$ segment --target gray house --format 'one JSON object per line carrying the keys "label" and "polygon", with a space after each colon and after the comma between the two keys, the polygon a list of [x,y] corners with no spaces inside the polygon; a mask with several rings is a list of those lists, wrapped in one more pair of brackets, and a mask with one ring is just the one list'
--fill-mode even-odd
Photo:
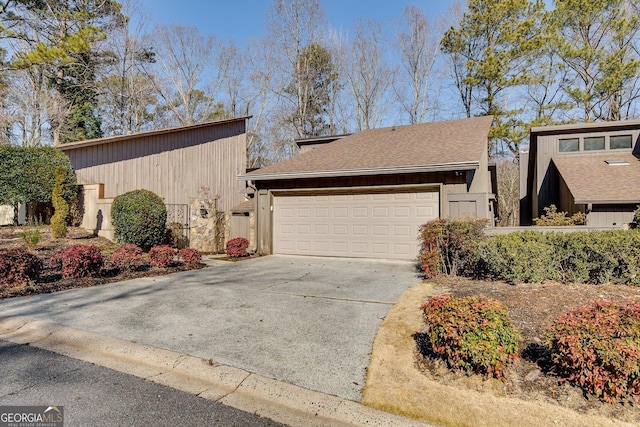
{"label": "gray house", "polygon": [[469,119],[367,130],[350,135],[317,138],[298,141],[302,153],[292,158],[242,176],[256,192],[256,250],[263,254],[290,254],[401,259],[414,259],[418,253],[418,230],[421,225],[436,218],[473,216],[493,220],[495,209],[495,169],[489,168],[487,142],[492,116]]}
{"label": "gray house", "polygon": [[640,203],[640,145],[638,141],[640,134],[640,120],[538,127],[531,130],[529,151],[521,153],[520,219],[521,225],[531,225],[532,219],[544,215],[544,208],[554,204],[559,210],[573,214],[580,211],[587,215],[587,226],[598,227],[619,227],[632,221],[633,212]]}

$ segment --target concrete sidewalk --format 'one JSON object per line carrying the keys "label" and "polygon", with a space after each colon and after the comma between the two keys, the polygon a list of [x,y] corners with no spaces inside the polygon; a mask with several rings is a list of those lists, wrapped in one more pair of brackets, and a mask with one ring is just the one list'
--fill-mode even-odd
{"label": "concrete sidewalk", "polygon": [[210,268],[165,276],[141,279],[95,287],[0,301],[0,316],[21,316],[155,347],[214,361],[312,390],[356,401],[360,400],[373,339],[380,324],[395,301],[409,287],[419,282],[412,264],[407,262],[283,256],[271,256],[238,262],[210,261]]}

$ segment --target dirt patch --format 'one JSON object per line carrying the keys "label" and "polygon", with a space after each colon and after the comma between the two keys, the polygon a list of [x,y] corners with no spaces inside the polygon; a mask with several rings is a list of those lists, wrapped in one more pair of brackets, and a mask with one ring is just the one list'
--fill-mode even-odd
{"label": "dirt patch", "polygon": [[[71,278],[62,278],[59,272],[49,268],[46,263],[38,282],[19,287],[5,287],[0,285],[0,299],[44,293],[48,293],[75,288],[82,288],[107,284],[137,278],[150,277],[197,269],[205,267],[203,264],[194,266],[178,263],[167,268],[150,267],[143,271],[121,272],[111,267],[107,264],[99,277]],[[44,260],[57,250],[78,244],[87,245],[96,245],[107,257],[120,246],[104,238],[99,237],[78,228],[70,228],[66,239],[52,239],[49,228],[44,226],[39,228],[41,235],[41,240],[32,251]],[[4,249],[24,245],[21,235],[23,231],[33,230],[33,227],[0,227],[0,249]]]}
{"label": "dirt patch", "polygon": [[[640,408],[631,401],[613,405],[602,402],[563,381],[547,371],[548,362],[546,350],[542,345],[543,332],[559,314],[593,299],[601,298],[619,301],[640,301],[640,288],[617,285],[582,285],[557,283],[510,285],[498,282],[487,282],[445,277],[413,288],[403,295],[387,316],[376,337],[362,403],[434,423],[459,426],[540,425],[623,425],[640,423]],[[419,351],[420,333],[423,327],[419,306],[425,298],[445,292],[460,296],[483,294],[501,300],[509,307],[511,319],[524,334],[523,357],[510,372],[506,381],[484,380],[478,376],[450,371],[439,361],[423,357]]]}

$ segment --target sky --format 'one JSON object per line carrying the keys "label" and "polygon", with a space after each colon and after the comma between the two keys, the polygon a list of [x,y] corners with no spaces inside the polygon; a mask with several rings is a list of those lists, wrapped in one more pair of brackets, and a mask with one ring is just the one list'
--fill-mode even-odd
{"label": "sky", "polygon": [[[149,15],[152,24],[157,23],[187,25],[196,25],[202,33],[208,35],[212,34],[221,39],[232,39],[242,46],[249,40],[260,36],[266,33],[266,14],[273,4],[272,0],[155,0],[138,0]],[[405,6],[416,5],[430,18],[445,14],[454,0],[416,0],[412,1],[396,0],[319,0],[326,14],[327,20],[333,28],[348,30],[358,18],[373,18],[387,25],[400,19]]]}

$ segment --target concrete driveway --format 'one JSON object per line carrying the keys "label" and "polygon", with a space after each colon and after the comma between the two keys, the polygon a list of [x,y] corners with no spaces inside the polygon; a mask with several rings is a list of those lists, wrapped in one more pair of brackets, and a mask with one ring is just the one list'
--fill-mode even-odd
{"label": "concrete driveway", "polygon": [[209,359],[317,391],[359,401],[374,336],[385,315],[403,292],[420,281],[411,262],[286,256],[270,256],[238,262],[211,261],[209,268],[166,276],[141,279],[95,287],[0,301],[0,316],[20,315]]}

